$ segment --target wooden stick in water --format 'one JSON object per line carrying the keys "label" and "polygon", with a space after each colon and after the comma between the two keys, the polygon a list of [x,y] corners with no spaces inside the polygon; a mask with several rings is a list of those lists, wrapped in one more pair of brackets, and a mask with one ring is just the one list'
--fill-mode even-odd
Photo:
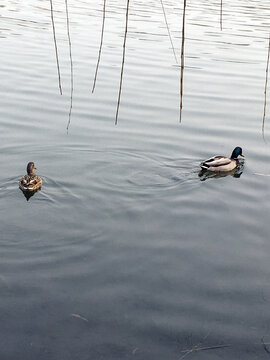
{"label": "wooden stick in water", "polygon": [[126,42],[128,27],[128,23],[129,5],[129,0],[127,0],[126,13],[126,17],[125,32],[124,36],[123,49],[122,64],[121,69],[120,82],[118,98],[116,114],[115,123],[117,126],[118,118],[120,103],[121,95],[123,76],[124,66],[125,60]]}
{"label": "wooden stick in water", "polygon": [[92,93],[94,92],[96,83],[99,66],[101,55],[103,42],[104,32],[105,21],[106,13],[106,0],[104,0],[103,7],[103,17],[102,26],[101,35],[99,51],[97,63],[96,68],[93,85],[92,89]]}
{"label": "wooden stick in water", "polygon": [[58,53],[56,38],[56,35],[54,21],[53,8],[53,4],[52,0],[50,0],[51,10],[51,15],[52,25],[54,41],[56,57],[57,66],[58,74],[58,79],[60,94],[62,95],[61,77],[60,72],[59,60]]}

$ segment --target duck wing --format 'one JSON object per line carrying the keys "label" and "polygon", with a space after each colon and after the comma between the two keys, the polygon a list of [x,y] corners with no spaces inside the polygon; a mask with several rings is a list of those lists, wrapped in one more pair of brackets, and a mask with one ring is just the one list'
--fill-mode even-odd
{"label": "duck wing", "polygon": [[231,163],[231,159],[223,156],[215,156],[211,158],[206,160],[200,164],[201,167],[205,169],[212,168],[212,167],[217,168],[223,166],[229,165]]}
{"label": "duck wing", "polygon": [[19,183],[20,188],[24,190],[33,190],[41,186],[42,184],[42,179],[36,175],[32,176],[26,175],[22,177]]}
{"label": "duck wing", "polygon": [[20,181],[22,185],[23,184],[25,186],[32,185],[30,184],[35,184],[35,177],[33,176],[26,175],[22,177]]}
{"label": "duck wing", "polygon": [[30,178],[28,175],[23,176],[20,180],[20,183],[25,186],[27,186],[29,182]]}

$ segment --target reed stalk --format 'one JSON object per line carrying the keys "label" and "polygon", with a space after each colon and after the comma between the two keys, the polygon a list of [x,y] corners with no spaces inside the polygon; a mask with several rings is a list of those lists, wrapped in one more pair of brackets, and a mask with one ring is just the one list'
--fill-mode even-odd
{"label": "reed stalk", "polygon": [[163,2],[163,0],[160,0],[163,12],[165,22],[167,29],[168,34],[171,44],[172,48],[176,63],[178,64],[178,60],[177,58],[175,49],[172,39],[169,27],[166,14]]}
{"label": "reed stalk", "polygon": [[228,344],[224,344],[220,345],[217,345],[204,347],[200,347],[196,346],[189,350],[188,350],[181,351],[186,353],[178,360],[182,360],[183,359],[190,354],[194,352],[204,351],[209,350],[213,350],[223,348],[229,347],[232,345]]}
{"label": "reed stalk", "polygon": [[269,68],[270,50],[270,33],[269,35],[268,52],[266,67],[266,76],[265,80],[264,97],[264,109],[263,114],[262,129],[262,133],[264,137],[265,121],[266,112],[267,96],[267,92],[268,76]]}
{"label": "reed stalk", "polygon": [[121,71],[120,80],[119,90],[117,106],[116,112],[115,125],[117,125],[118,121],[118,117],[120,104],[122,87],[123,75],[125,59],[126,45],[127,34],[128,28],[128,24],[129,6],[129,0],[127,0],[126,11],[125,31],[124,36],[123,47]]}
{"label": "reed stalk", "polygon": [[223,28],[223,22],[222,24],[223,20],[223,16],[222,18],[223,12],[223,1],[221,0],[220,3],[220,28],[221,32]]}
{"label": "reed stalk", "polygon": [[67,132],[68,132],[71,119],[71,115],[73,103],[73,98],[74,84],[73,67],[72,48],[70,32],[70,26],[69,17],[68,4],[67,0],[65,0],[66,18],[67,33],[69,46],[70,67],[70,105],[68,122],[67,127]]}
{"label": "reed stalk", "polygon": [[182,21],[182,34],[181,53],[181,68],[180,87],[180,124],[182,120],[183,97],[183,84],[184,78],[183,80],[184,70],[184,53],[185,35],[185,22],[186,4],[186,0],[184,0],[183,12]]}
{"label": "reed stalk", "polygon": [[54,1],[50,0],[51,16],[52,25],[54,41],[55,49],[56,59],[58,75],[58,81],[60,93],[62,95],[61,77],[60,70],[59,61],[57,45],[56,38],[56,34],[54,20],[53,6],[53,2]]}
{"label": "reed stalk", "polygon": [[103,7],[103,19],[102,23],[101,36],[99,49],[98,58],[96,66],[95,74],[94,79],[92,90],[92,94],[94,92],[96,84],[97,76],[100,62],[102,49],[103,44],[104,30],[105,25],[106,11],[106,0],[104,0]]}

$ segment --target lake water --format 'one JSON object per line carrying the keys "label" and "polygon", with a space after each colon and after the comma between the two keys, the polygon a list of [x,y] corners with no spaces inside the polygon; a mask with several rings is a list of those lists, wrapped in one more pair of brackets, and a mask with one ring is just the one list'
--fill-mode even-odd
{"label": "lake water", "polygon": [[[261,359],[267,356],[265,343],[270,342],[270,241],[270,160],[269,142],[270,112],[268,107],[265,122],[265,142],[261,132],[264,98],[265,74],[268,46],[270,8],[266,1],[223,1],[223,23],[220,31],[220,1],[187,0],[183,112],[181,125],[179,121],[180,68],[174,60],[160,1],[131,1],[122,94],[118,125],[114,125],[120,77],[125,20],[125,1],[108,0],[103,47],[95,92],[91,93],[100,40],[103,0],[69,0],[70,29],[74,71],[74,92],[70,125],[67,133],[70,103],[70,65],[64,1],[54,0],[55,24],[63,90],[63,96],[59,94],[49,1],[1,1],[0,14],[1,77],[0,96],[0,198],[1,204],[0,271],[1,307],[0,360],[31,359],[47,360],[152,359]],[[237,176],[203,178],[199,176],[199,162],[215,154],[230,155],[236,145],[242,146],[246,158]],[[43,180],[43,188],[27,201],[18,187],[18,179],[24,174],[28,161],[34,161]],[[178,58],[180,54],[182,15],[182,2],[163,0],[168,22]],[[196,352],[200,348],[211,348]]]}

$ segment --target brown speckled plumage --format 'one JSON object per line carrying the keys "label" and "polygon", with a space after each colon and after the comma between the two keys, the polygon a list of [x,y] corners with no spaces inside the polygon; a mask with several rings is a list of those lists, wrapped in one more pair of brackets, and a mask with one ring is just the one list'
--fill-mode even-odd
{"label": "brown speckled plumage", "polygon": [[42,186],[42,180],[39,176],[34,173],[35,166],[33,162],[29,162],[27,166],[27,174],[22,177],[19,182],[19,186],[21,190],[26,191],[34,191],[38,189]]}

